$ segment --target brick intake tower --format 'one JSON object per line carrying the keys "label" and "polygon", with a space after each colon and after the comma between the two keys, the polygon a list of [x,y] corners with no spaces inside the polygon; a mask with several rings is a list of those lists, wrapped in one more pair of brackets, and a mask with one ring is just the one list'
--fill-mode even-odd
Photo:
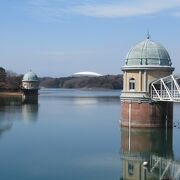
{"label": "brick intake tower", "polygon": [[150,85],[153,81],[163,77],[171,75],[174,69],[171,65],[172,65],[170,57],[166,49],[161,45],[151,40],[149,34],[146,39],[139,43],[129,50],[126,57],[125,65],[122,67],[124,84],[123,85],[123,90],[120,97],[121,101],[121,126],[142,127],[142,128],[149,127],[166,127],[164,126],[172,127],[173,113],[173,103],[169,102],[156,102],[151,99],[150,94]]}

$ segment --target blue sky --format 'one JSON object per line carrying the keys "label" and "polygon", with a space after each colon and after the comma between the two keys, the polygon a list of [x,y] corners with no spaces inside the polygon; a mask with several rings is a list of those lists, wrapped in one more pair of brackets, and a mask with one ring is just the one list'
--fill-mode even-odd
{"label": "blue sky", "polygon": [[149,1],[145,0],[7,0],[1,0],[0,9],[0,58],[1,66],[7,69],[12,70],[18,73],[24,73],[31,69],[40,76],[52,76],[57,77],[70,75],[79,71],[94,71],[103,74],[117,74],[121,73],[121,67],[124,63],[125,56],[129,48],[145,38],[148,29],[153,40],[162,44],[168,51],[171,57],[176,73],[180,73],[180,0],[153,0]]}

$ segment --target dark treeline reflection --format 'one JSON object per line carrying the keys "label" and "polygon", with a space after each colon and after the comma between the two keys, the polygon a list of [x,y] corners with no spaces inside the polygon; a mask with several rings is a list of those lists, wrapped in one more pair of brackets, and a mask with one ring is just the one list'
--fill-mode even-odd
{"label": "dark treeline reflection", "polygon": [[7,105],[5,106],[10,105],[21,105],[22,103],[22,99],[21,95],[16,96],[18,95],[14,96],[1,96],[0,99],[0,106],[4,106]]}
{"label": "dark treeline reflection", "polygon": [[11,129],[13,127],[13,123],[16,121],[20,121],[18,120],[29,122],[33,122],[37,121],[38,117],[38,109],[39,105],[37,104],[23,104],[25,105],[8,106],[0,106],[0,135],[4,132]]}
{"label": "dark treeline reflection", "polygon": [[180,175],[180,162],[174,160],[173,149],[173,134],[172,129],[135,129],[121,128],[121,150],[122,172],[122,179],[165,179],[163,178],[171,179],[175,178],[176,180]]}
{"label": "dark treeline reflection", "polygon": [[38,96],[36,95],[31,94],[27,95],[23,95],[23,97],[21,93],[17,93],[19,94],[12,95],[8,95],[0,96],[0,106],[5,106],[12,105],[17,106],[15,105],[30,104],[38,104]]}

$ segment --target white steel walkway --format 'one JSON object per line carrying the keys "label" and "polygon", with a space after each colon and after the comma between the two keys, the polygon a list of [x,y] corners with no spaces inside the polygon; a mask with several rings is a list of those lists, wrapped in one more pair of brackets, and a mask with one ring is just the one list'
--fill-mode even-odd
{"label": "white steel walkway", "polygon": [[176,102],[180,102],[180,75],[171,75],[154,81],[150,84],[151,98],[152,100],[157,101],[167,101]]}

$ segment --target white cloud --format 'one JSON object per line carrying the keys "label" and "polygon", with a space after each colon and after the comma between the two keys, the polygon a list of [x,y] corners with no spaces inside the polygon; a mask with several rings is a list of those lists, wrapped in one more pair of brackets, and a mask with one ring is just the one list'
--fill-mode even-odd
{"label": "white cloud", "polygon": [[175,8],[180,7],[180,0],[154,0],[149,1],[141,0],[137,0],[131,1],[129,0],[125,2],[127,3],[117,3],[97,4],[81,5],[72,7],[68,9],[69,12],[74,13],[80,14],[88,16],[99,17],[125,17],[143,15],[153,14],[167,10],[170,10]]}
{"label": "white cloud", "polygon": [[29,5],[29,10],[36,15],[41,17],[50,19],[51,20],[60,20],[64,18],[66,16],[76,14],[95,17],[128,17],[144,15],[149,15],[161,12],[167,11],[171,11],[171,13],[167,13],[169,14],[173,14],[172,12],[177,11],[177,9],[180,9],[180,0],[126,0],[124,1],[112,0],[108,2],[107,0],[102,1],[88,0],[78,0],[74,1],[70,0],[69,1],[63,0],[30,0]]}

